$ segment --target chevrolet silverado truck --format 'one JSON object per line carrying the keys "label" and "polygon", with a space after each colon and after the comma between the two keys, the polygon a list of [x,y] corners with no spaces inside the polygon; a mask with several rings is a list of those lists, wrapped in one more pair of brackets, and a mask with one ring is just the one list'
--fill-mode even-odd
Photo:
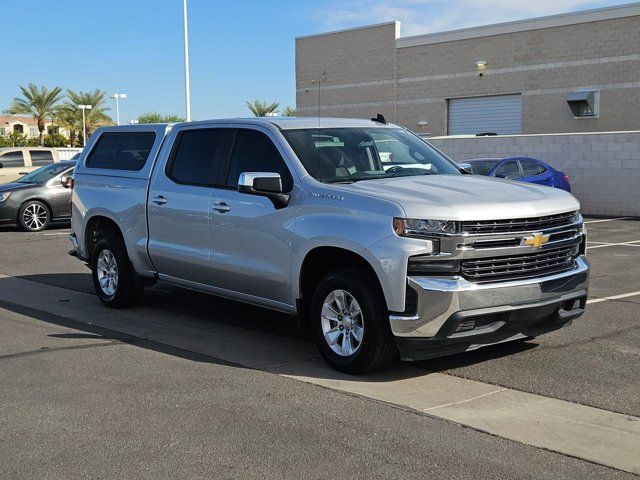
{"label": "chevrolet silverado truck", "polygon": [[378,116],[373,120],[310,118],[255,118],[99,128],[91,138],[75,169],[72,199],[72,254],[89,264],[97,296],[109,308],[133,305],[147,285],[160,281],[296,315],[312,332],[322,356],[333,368],[354,374],[380,369],[399,355],[402,360],[428,359],[508,341],[527,339],[561,328],[583,313],[587,298],[589,268],[586,258],[586,233],[576,198],[559,189],[469,174],[419,136]]}

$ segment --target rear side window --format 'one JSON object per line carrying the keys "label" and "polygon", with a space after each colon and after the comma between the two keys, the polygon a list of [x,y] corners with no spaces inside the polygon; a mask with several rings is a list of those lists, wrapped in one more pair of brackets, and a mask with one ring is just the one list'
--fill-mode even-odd
{"label": "rear side window", "polygon": [[112,133],[104,133],[98,140],[86,161],[85,165],[89,168],[94,168],[120,170],[137,171],[141,170],[144,166],[147,160],[155,139],[155,133],[151,132],[114,132]]}
{"label": "rear side window", "polygon": [[0,154],[0,162],[3,166],[3,168],[20,167],[24,167],[25,165],[23,152],[19,151],[14,152],[10,152],[3,154],[5,155]]}
{"label": "rear side window", "polygon": [[199,129],[197,130],[187,130],[180,133],[173,153],[166,172],[169,177],[178,183],[206,186],[212,185],[219,166],[220,152],[224,144],[224,129]]}
{"label": "rear side window", "polygon": [[228,187],[236,188],[240,174],[246,172],[268,172],[280,174],[282,181],[283,191],[287,192],[291,190],[293,186],[293,180],[287,167],[275,146],[267,136],[260,132],[252,130],[239,130],[234,145],[233,151],[230,162],[226,183]]}
{"label": "rear side window", "polygon": [[520,162],[523,171],[523,175],[526,177],[536,176],[542,173],[539,163],[533,160],[521,159]]}
{"label": "rear side window", "polygon": [[42,166],[50,164],[54,162],[52,152],[48,151],[38,151],[30,150],[29,153],[30,153],[32,166]]}

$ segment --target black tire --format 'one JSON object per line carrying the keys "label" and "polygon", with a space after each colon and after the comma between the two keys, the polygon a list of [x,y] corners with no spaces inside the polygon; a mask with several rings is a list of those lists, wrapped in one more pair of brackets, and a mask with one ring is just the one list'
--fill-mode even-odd
{"label": "black tire", "polygon": [[[397,347],[389,325],[388,312],[382,293],[376,281],[368,272],[355,268],[345,268],[331,272],[320,281],[314,293],[310,311],[312,327],[316,344],[324,360],[334,369],[351,374],[358,374],[376,371],[386,366],[397,357]],[[355,298],[362,312],[364,324],[364,332],[358,349],[352,355],[343,356],[333,351],[325,337],[322,325],[322,311],[324,303],[328,296],[336,290],[343,290]]]}
{"label": "black tire", "polygon": [[48,206],[43,202],[36,200],[32,200],[24,203],[20,208],[18,214],[18,224],[23,230],[31,232],[36,232],[44,230],[48,227],[51,221],[51,212]]}
{"label": "black tire", "polygon": [[[122,308],[134,305],[139,299],[143,292],[143,288],[135,286],[133,270],[127,254],[126,248],[120,235],[111,231],[98,232],[97,240],[94,245],[91,260],[92,278],[95,290],[97,295],[104,305],[111,308]],[[114,257],[117,268],[117,279],[115,290],[112,294],[107,293],[100,284],[98,261],[99,261],[101,254],[106,250]]]}

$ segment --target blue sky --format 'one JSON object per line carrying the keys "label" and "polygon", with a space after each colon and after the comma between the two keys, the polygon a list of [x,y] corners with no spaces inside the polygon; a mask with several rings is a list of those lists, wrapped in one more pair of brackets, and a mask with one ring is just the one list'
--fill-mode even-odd
{"label": "blue sky", "polygon": [[[519,1],[515,0],[288,0],[189,0],[192,112],[195,119],[250,115],[243,102],[255,99],[279,102],[283,106],[295,106],[295,37],[332,30],[394,20],[402,21],[402,36],[412,35],[626,3],[611,1],[556,0]],[[146,111],[184,114],[184,93],[182,35],[182,0],[59,0],[31,0],[27,3],[0,1],[3,23],[0,33],[0,111],[7,107],[12,97],[18,94],[18,85],[32,83],[81,90],[103,89],[110,93],[125,92],[129,98],[121,102],[121,118],[124,122]],[[110,99],[113,117],[115,108]]]}

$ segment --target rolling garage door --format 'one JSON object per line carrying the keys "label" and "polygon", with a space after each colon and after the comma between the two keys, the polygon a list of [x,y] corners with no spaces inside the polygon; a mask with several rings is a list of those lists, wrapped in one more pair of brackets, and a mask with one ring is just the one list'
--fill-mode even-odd
{"label": "rolling garage door", "polygon": [[475,134],[485,132],[494,132],[498,134],[521,134],[521,95],[502,95],[500,96],[491,96],[470,98],[450,99],[448,103],[448,117],[449,121],[448,135]]}

